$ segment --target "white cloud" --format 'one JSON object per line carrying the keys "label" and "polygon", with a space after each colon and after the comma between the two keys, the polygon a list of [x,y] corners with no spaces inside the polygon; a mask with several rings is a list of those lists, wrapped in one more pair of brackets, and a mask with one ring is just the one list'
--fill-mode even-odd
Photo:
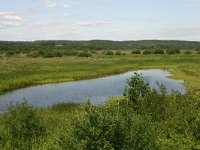
{"label": "white cloud", "polygon": [[94,0],[92,1],[99,2],[110,2],[114,0]]}
{"label": "white cloud", "polygon": [[21,17],[13,12],[1,12],[0,10],[0,28],[14,26],[18,26],[20,22],[22,19]]}
{"label": "white cloud", "polygon": [[65,17],[69,17],[71,15],[67,12],[65,13],[64,14]]}
{"label": "white cloud", "polygon": [[69,8],[69,5],[68,4],[64,4],[63,8],[64,7],[65,8]]}
{"label": "white cloud", "polygon": [[60,2],[55,0],[38,0],[40,5],[44,5],[49,8],[57,8],[55,7],[60,8],[69,8],[69,4]]}
{"label": "white cloud", "polygon": [[54,2],[50,2],[52,3],[47,4],[47,7],[51,8],[55,8],[57,5],[58,4]]}
{"label": "white cloud", "polygon": [[12,12],[0,12],[0,20],[9,21],[21,21],[21,17]]}
{"label": "white cloud", "polygon": [[183,27],[177,28],[179,27],[175,27],[173,28],[166,28],[161,30],[157,32],[158,37],[166,39],[178,39],[185,40],[183,39],[192,40],[200,40],[200,27]]}
{"label": "white cloud", "polygon": [[58,6],[59,5],[55,2],[50,0],[39,0],[39,3],[44,5],[49,8],[54,8]]}
{"label": "white cloud", "polygon": [[94,26],[99,26],[104,25],[111,24],[111,22],[106,20],[100,20],[96,21],[82,21],[77,23],[78,25],[83,26],[89,27]]}

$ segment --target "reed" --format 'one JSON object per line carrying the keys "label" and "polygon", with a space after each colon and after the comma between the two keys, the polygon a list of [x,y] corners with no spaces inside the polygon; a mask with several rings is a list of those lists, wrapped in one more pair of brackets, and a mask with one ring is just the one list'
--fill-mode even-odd
{"label": "reed", "polygon": [[196,82],[200,77],[200,70],[198,66],[200,66],[200,56],[196,54],[197,55],[186,55],[182,54],[170,55],[156,55],[152,54],[148,55],[134,55],[130,54],[124,55],[113,55],[108,57],[102,54],[96,54],[90,58],[79,57],[75,56],[71,56],[59,58],[32,58],[24,56],[14,56],[10,57],[2,56],[0,63],[0,93],[15,89],[29,86],[39,84],[58,82],[79,80],[99,77],[108,75],[121,73],[130,70],[143,69],[152,68],[169,69],[173,69],[173,78],[182,79],[191,84],[196,86],[200,84]]}

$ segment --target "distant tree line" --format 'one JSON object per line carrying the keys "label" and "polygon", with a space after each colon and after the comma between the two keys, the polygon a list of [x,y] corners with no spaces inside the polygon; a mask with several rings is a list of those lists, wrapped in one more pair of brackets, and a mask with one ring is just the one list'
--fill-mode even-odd
{"label": "distant tree line", "polygon": [[29,42],[15,41],[0,41],[0,51],[14,51],[14,53],[20,53],[34,51],[38,51],[43,50],[41,51],[50,50],[169,50],[195,50],[199,51],[200,49],[200,42],[192,41],[177,41],[173,40],[169,41],[155,40],[132,41],[117,41],[101,40],[81,41],[75,41],[57,40],[53,41],[48,40],[50,41],[33,41]]}

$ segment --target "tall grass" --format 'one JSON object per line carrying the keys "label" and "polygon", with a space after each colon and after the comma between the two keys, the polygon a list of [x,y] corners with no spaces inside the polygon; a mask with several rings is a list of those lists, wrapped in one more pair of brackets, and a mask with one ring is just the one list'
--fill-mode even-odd
{"label": "tall grass", "polygon": [[[200,62],[199,55],[161,55],[124,55],[126,56],[118,55],[114,55],[107,57],[103,57],[106,55],[99,54],[95,54],[95,56],[91,58],[82,58],[74,56],[65,57],[59,58],[32,58],[24,56],[2,57],[0,63],[0,93],[18,88],[29,86],[31,85],[47,83],[69,81],[78,80],[98,77],[112,74],[116,74],[130,70],[138,69],[155,68],[173,68],[174,69],[175,78],[179,78],[180,75],[182,79],[187,81],[189,76],[193,79],[193,74],[188,74],[183,70],[188,70],[196,72],[194,77],[195,81],[197,76],[198,79],[200,74],[198,68],[193,66],[199,66]],[[177,75],[176,71],[180,74]],[[193,82],[190,83],[193,84]]]}

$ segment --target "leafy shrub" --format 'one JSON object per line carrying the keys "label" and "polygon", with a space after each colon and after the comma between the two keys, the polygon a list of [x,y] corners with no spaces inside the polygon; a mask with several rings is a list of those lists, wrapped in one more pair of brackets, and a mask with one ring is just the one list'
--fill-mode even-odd
{"label": "leafy shrub", "polygon": [[134,54],[140,54],[142,53],[138,50],[135,50],[130,53]]}
{"label": "leafy shrub", "polygon": [[137,97],[144,96],[151,91],[149,84],[150,83],[145,82],[142,76],[136,73],[135,72],[134,77],[133,75],[129,81],[128,79],[128,88],[127,86],[124,92],[124,94],[131,102],[136,104],[137,102],[136,100],[139,98]]}
{"label": "leafy shrub", "polygon": [[183,53],[185,54],[191,54],[193,53],[189,50],[188,50]]}
{"label": "leafy shrub", "polygon": [[49,52],[45,52],[42,56],[45,58],[59,57],[62,57],[63,56],[62,52],[56,51],[47,51]]}
{"label": "leafy shrub", "polygon": [[38,51],[32,51],[27,55],[30,57],[37,57],[41,56]]}
{"label": "leafy shrub", "polygon": [[179,54],[180,52],[180,50],[179,49],[175,49],[176,53]]}
{"label": "leafy shrub", "polygon": [[196,140],[200,142],[200,113],[196,115],[198,116],[197,117],[195,121],[194,127],[193,134]]}
{"label": "leafy shrub", "polygon": [[15,52],[10,50],[11,51],[6,51],[6,56],[11,56],[15,55]]}
{"label": "leafy shrub", "polygon": [[54,57],[54,54],[51,52],[45,52],[43,56],[45,58],[50,58]]}
{"label": "leafy shrub", "polygon": [[178,50],[170,49],[172,50],[167,50],[166,53],[169,54],[176,54],[181,52]]}
{"label": "leafy shrub", "polygon": [[91,57],[93,55],[91,53],[87,52],[81,52],[77,55],[80,57]]}
{"label": "leafy shrub", "polygon": [[71,137],[75,143],[71,143],[71,147],[68,138],[62,138],[66,140],[61,142],[67,144],[65,145],[74,149],[95,149],[93,150],[100,149],[109,149],[107,150],[114,149],[137,149],[142,148],[149,149],[157,149],[156,136],[152,125],[150,121],[134,115],[130,113],[127,113],[129,108],[119,107],[121,108],[116,109],[116,107],[111,105],[102,107],[94,106],[89,103],[82,105],[81,111],[79,110],[80,113],[74,117],[71,122],[73,127]]}
{"label": "leafy shrub", "polygon": [[64,55],[60,52],[56,51],[54,53],[54,57],[62,57]]}
{"label": "leafy shrub", "polygon": [[121,55],[121,53],[122,52],[119,51],[115,52],[115,55]]}
{"label": "leafy shrub", "polygon": [[166,52],[163,50],[156,50],[155,49],[154,54],[164,54]]}
{"label": "leafy shrub", "polygon": [[37,111],[33,106],[29,106],[26,102],[23,103],[15,105],[17,106],[12,106],[9,108],[9,112],[6,116],[5,120],[4,121],[5,132],[7,132],[7,137],[3,137],[9,139],[10,146],[9,149],[31,149],[31,148],[34,143],[35,142],[39,142],[40,137],[44,135],[45,135],[45,129],[41,121],[42,121]]}
{"label": "leafy shrub", "polygon": [[143,77],[140,75],[136,73],[135,73],[128,82],[128,87],[125,89],[124,94],[127,98],[133,105],[133,109],[139,114],[144,115],[148,115],[154,120],[159,121],[165,118],[166,113],[165,111],[168,105],[168,101],[166,94],[166,90],[165,86],[161,84],[160,86],[158,83],[159,90],[151,89],[149,83],[144,81]]}
{"label": "leafy shrub", "polygon": [[104,54],[109,55],[113,55],[115,54],[111,51],[106,51],[106,53]]}

